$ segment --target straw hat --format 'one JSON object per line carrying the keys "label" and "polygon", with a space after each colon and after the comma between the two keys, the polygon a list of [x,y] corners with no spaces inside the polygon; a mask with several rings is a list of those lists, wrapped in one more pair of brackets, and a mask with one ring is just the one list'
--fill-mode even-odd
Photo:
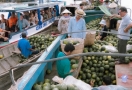
{"label": "straw hat", "polygon": [[106,24],[106,20],[102,19],[100,23],[99,24],[107,25]]}
{"label": "straw hat", "polygon": [[109,3],[109,8],[116,8],[117,6],[118,5],[114,2],[113,1],[110,5]]}
{"label": "straw hat", "polygon": [[82,9],[78,9],[75,11],[75,15],[84,16],[86,15],[84,11]]}
{"label": "straw hat", "polygon": [[67,13],[70,14],[72,13],[68,10],[66,8],[61,14]]}

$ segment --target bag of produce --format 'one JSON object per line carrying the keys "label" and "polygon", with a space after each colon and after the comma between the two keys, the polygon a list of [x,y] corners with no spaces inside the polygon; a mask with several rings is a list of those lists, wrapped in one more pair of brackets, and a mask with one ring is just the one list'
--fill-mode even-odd
{"label": "bag of produce", "polygon": [[86,46],[89,45],[93,45],[95,40],[96,32],[97,31],[89,31],[88,33],[87,31],[86,37],[84,41],[84,45]]}
{"label": "bag of produce", "polygon": [[[66,38],[68,39],[61,40],[61,48],[64,53],[64,48],[66,44],[71,43],[74,45],[75,49],[71,54],[71,55],[74,54],[78,54],[83,52],[84,46],[84,39],[76,38]],[[81,57],[75,57],[77,59]]]}
{"label": "bag of produce", "polygon": [[118,51],[114,46],[110,45],[104,45],[101,47],[105,47],[106,50],[113,53],[119,52]]}

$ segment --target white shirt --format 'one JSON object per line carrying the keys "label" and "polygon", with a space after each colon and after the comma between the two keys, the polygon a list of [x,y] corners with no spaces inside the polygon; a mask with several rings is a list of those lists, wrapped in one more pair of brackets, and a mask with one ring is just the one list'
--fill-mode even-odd
{"label": "white shirt", "polygon": [[5,30],[5,23],[1,23],[0,26],[1,29]]}
{"label": "white shirt", "polygon": [[122,35],[118,35],[118,38],[125,40],[129,40],[131,38],[126,36],[121,36],[124,35],[130,35],[130,29],[126,34],[124,31],[125,28],[132,22],[130,17],[127,13],[122,19],[118,30],[118,34],[122,34]]}

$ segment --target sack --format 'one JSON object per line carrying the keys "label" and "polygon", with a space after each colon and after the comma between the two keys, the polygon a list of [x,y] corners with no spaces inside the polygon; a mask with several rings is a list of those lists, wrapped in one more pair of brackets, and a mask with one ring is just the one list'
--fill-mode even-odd
{"label": "sack", "polygon": [[72,76],[68,76],[64,79],[63,84],[70,85],[74,85],[80,90],[91,90],[92,88],[90,85],[82,81],[77,79]]}
{"label": "sack", "polygon": [[96,32],[97,31],[89,31],[88,33],[87,31],[86,37],[84,41],[84,45],[86,46],[89,45],[93,45],[95,40]]}
{"label": "sack", "polygon": [[126,49],[127,51],[132,50],[132,45],[129,45],[129,43],[126,47]]}
{"label": "sack", "polygon": [[101,47],[105,47],[106,50],[110,52],[115,53],[119,51],[113,46],[109,45],[104,45]]}
{"label": "sack", "polygon": [[[75,45],[74,44],[75,49],[71,54],[71,55],[74,54],[78,54],[83,52],[84,46],[84,39],[78,38],[67,38],[67,39],[61,40],[61,48],[64,53],[65,51],[64,50],[65,44],[63,44],[63,42],[64,40],[71,41],[79,41],[79,43]],[[74,58],[79,59],[81,57],[76,57]]]}

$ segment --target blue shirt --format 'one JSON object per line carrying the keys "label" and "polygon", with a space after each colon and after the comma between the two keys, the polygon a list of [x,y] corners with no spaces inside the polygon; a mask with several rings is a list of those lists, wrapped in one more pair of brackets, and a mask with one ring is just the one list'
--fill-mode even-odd
{"label": "blue shirt", "polygon": [[[86,30],[86,24],[84,19],[82,18],[78,21],[76,21],[76,17],[72,17],[69,22],[68,29],[68,33],[73,32],[77,32],[81,31]],[[67,35],[72,37],[70,38],[85,38],[86,34],[86,32],[79,32],[81,33],[75,33],[69,34]]]}
{"label": "blue shirt", "polygon": [[[57,61],[57,70],[59,77],[64,78],[69,75],[70,75],[71,66],[70,61],[68,58],[65,59]],[[66,56],[63,52],[59,52],[58,56],[57,57],[57,58],[61,57]]]}
{"label": "blue shirt", "polygon": [[20,40],[19,40],[18,44],[18,48],[21,50],[21,54],[25,57],[28,58],[32,53],[30,49],[32,48],[28,40],[24,38]]}

